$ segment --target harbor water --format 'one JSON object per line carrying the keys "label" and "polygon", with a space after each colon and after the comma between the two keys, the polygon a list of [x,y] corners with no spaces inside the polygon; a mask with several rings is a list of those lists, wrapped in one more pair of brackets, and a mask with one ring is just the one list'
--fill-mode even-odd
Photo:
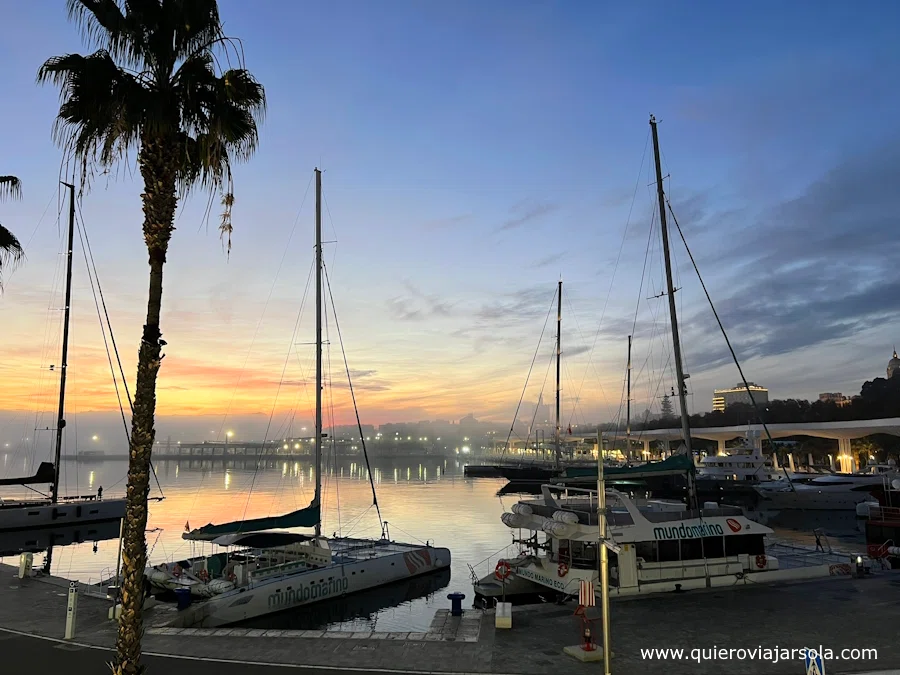
{"label": "harbor water", "polygon": [[[371,465],[380,512],[392,539],[409,542],[425,541],[452,549],[452,569],[436,575],[257,620],[252,624],[259,627],[338,630],[343,631],[427,631],[436,610],[451,607],[446,594],[457,590],[467,594],[466,605],[472,599],[470,564],[483,576],[511,543],[511,532],[499,519],[521,496],[496,494],[506,483],[504,479],[464,478],[462,460],[437,457],[373,459]],[[312,459],[199,458],[155,461],[156,478],[151,477],[151,499],[162,495],[165,499],[150,502],[147,538],[150,563],[183,559],[214,550],[210,544],[183,540],[181,533],[207,524],[281,514],[307,506],[313,497],[314,479]],[[376,538],[382,533],[364,458],[341,457],[329,460],[323,480],[323,533]],[[52,573],[67,578],[93,583],[114,576],[118,550],[117,539],[54,548]],[[863,542],[852,513],[839,515],[820,512],[810,520],[800,516],[783,526],[770,522],[780,542],[814,545],[813,528],[819,527],[834,548],[855,549]],[[124,494],[127,461],[106,459],[102,461],[64,461],[61,479],[61,494],[95,494],[101,486],[108,497]],[[26,473],[30,466],[22,466],[22,456],[0,454],[1,474],[12,469]],[[36,567],[43,555],[35,554]],[[17,564],[10,557],[3,562]]]}

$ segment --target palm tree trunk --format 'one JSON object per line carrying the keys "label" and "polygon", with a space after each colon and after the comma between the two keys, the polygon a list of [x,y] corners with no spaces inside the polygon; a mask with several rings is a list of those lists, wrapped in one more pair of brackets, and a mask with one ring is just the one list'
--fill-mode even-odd
{"label": "palm tree trunk", "polygon": [[145,533],[148,515],[147,500],[149,494],[151,453],[155,436],[156,379],[160,365],[161,343],[160,320],[163,272],[168,244],[172,231],[177,198],[175,192],[175,158],[170,145],[161,140],[144,137],[139,157],[139,164],[146,188],[142,196],[144,212],[144,234],[149,254],[150,276],[148,307],[139,354],[130,444],[125,521],[123,534],[122,557],[121,613],[116,644],[116,660],[112,667],[114,675],[139,675],[144,672],[140,659],[143,630],[142,611],[144,592],[144,574],[147,556]]}

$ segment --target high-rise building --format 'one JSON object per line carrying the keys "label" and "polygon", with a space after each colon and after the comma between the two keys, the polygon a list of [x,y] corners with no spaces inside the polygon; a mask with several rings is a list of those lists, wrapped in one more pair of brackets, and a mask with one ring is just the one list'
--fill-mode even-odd
{"label": "high-rise building", "polygon": [[736,384],[735,387],[726,389],[716,389],[712,398],[713,411],[723,411],[729,406],[735,404],[739,404],[752,405],[747,389],[753,394],[753,399],[757,405],[763,405],[768,403],[768,389],[751,382],[749,382],[746,388],[743,383]]}

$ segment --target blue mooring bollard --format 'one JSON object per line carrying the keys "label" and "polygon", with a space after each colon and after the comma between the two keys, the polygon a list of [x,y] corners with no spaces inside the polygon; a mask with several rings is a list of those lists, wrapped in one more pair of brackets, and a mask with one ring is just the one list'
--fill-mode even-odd
{"label": "blue mooring bollard", "polygon": [[462,616],[463,612],[462,605],[462,601],[466,598],[465,594],[459,592],[448,594],[447,598],[451,600],[451,616]]}

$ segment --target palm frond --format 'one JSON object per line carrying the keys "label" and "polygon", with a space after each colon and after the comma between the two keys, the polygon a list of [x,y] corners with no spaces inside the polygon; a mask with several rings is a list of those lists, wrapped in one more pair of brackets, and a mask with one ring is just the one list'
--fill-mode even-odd
{"label": "palm frond", "polygon": [[0,176],[0,199],[4,199],[8,198],[17,199],[21,198],[21,183],[20,179],[14,176],[9,175],[7,176]]}
{"label": "palm frond", "polygon": [[143,124],[146,120],[148,106],[153,107],[150,94],[135,77],[119,68],[106,50],[100,50],[86,57],[78,54],[71,54],[49,59],[42,65],[38,73],[38,83],[51,82],[59,87],[61,94],[61,106],[54,129],[54,137],[63,146],[71,144],[79,157],[88,161],[97,160],[103,167],[112,164],[133,145],[138,141]]}
{"label": "palm frond", "polygon": [[174,0],[172,10],[174,34],[174,49],[176,58],[188,60],[195,54],[205,52],[218,40],[223,38],[221,20],[219,14],[217,0]]}
{"label": "palm frond", "polygon": [[7,271],[13,268],[25,258],[24,250],[18,239],[7,229],[0,224],[0,290],[2,290],[2,272]]}
{"label": "palm frond", "polygon": [[146,52],[146,45],[143,39],[145,34],[130,12],[125,13],[117,0],[67,0],[68,17],[81,29],[83,39],[90,44],[94,44],[108,52],[129,66],[139,66]]}

